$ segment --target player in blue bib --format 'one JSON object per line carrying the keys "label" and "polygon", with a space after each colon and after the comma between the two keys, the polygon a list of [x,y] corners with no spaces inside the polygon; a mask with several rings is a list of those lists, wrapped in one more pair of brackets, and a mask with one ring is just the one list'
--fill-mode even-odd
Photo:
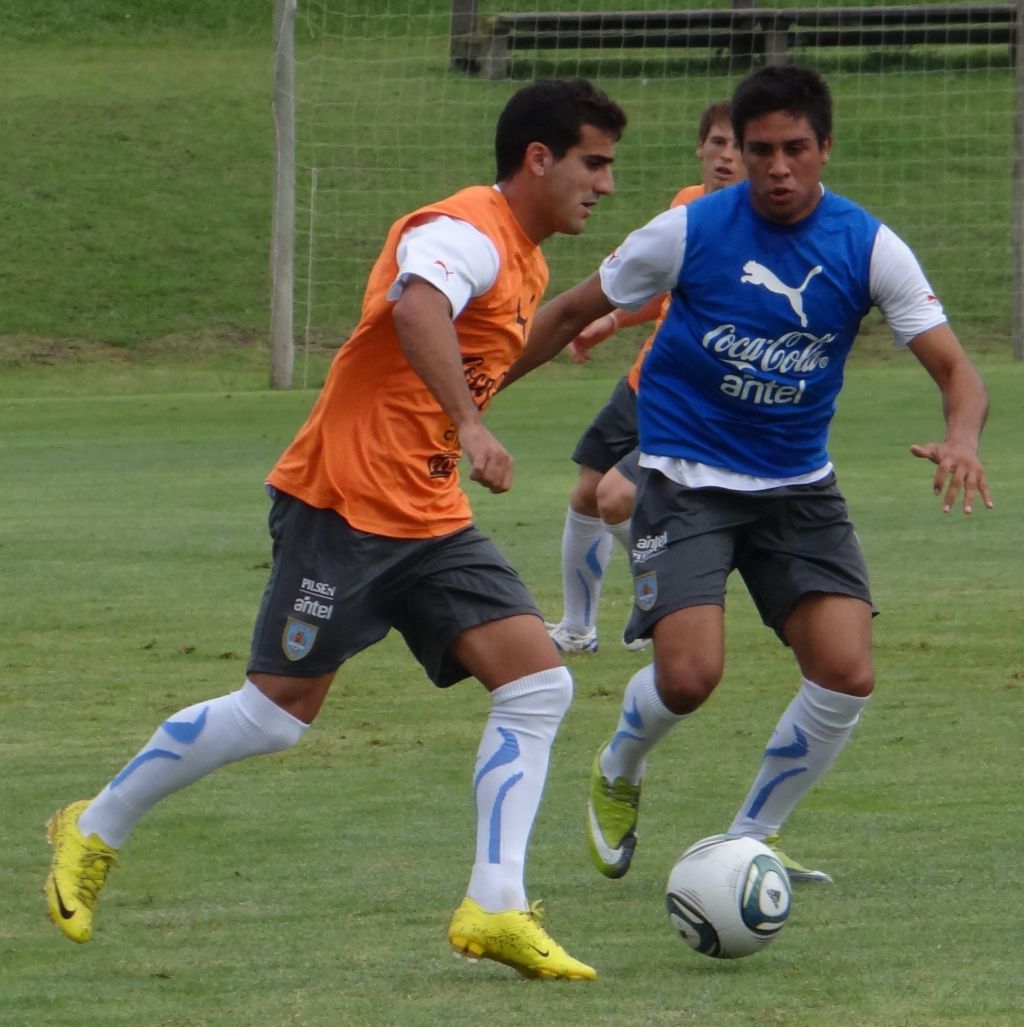
{"label": "player in blue bib", "polygon": [[[826,438],[843,378],[843,366],[862,319],[872,305],[869,264],[881,224],[850,201],[825,191],[807,216],[793,223],[773,221],[755,208],[749,181],[706,197],[687,213],[684,252],[666,318],[640,375],[645,398],[638,408],[642,452],[692,460],[744,474],[778,479],[820,470],[827,462]],[[918,315],[928,321],[942,322],[942,311],[934,301]],[[622,264],[622,252],[609,263]]]}
{"label": "player in blue bib", "polygon": [[[832,104],[827,84],[809,68],[773,66],[758,70],[739,83],[731,102],[733,127],[748,181],[661,214],[629,236],[595,274],[550,302],[538,315],[527,349],[508,375],[507,383],[558,352],[587,324],[616,307],[636,309],[658,292],[671,291],[670,307],[641,372],[637,401],[642,471],[631,528],[634,609],[625,638],[653,638],[655,662],[636,673],[627,685],[618,724],[593,761],[588,808],[588,842],[593,862],[609,878],[625,875],[635,851],[638,808],[648,753],[711,695],[724,667],[724,596],[728,574],[739,571],[764,621],[791,648],[800,670],[801,685],[765,748],[759,772],[727,832],[774,843],[795,805],[840,755],[874,687],[871,642],[872,603],[866,566],[828,455],[827,438],[848,354],[867,310],[878,306],[894,335],[923,365],[940,389],[947,429],[943,440],[910,447],[912,454],[935,463],[933,487],[948,512],[962,492],[964,512],[992,503],[977,447],[988,409],[985,385],[959,343],[913,253],[892,231],[854,203],[826,190],[820,181],[832,144]],[[830,881],[829,874],[801,866],[777,850],[794,881]]]}

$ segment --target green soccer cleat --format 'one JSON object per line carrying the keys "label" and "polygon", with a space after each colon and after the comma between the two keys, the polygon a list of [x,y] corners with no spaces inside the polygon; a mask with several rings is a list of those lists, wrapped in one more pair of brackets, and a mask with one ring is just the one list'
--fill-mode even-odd
{"label": "green soccer cleat", "polygon": [[43,888],[47,898],[49,917],[68,938],[77,943],[83,943],[91,939],[93,909],[111,868],[117,865],[117,850],[106,845],[94,834],[85,839],[77,827],[78,819],[91,800],[81,800],[60,808],[47,822],[47,837],[53,849],[51,869]]}
{"label": "green soccer cleat", "polygon": [[829,884],[833,883],[833,878],[826,871],[809,869],[791,858],[778,847],[779,835],[775,834],[765,838],[764,843],[772,849],[775,855],[786,870],[790,883],[822,883]]}
{"label": "green soccer cleat", "polygon": [[541,913],[539,903],[531,904],[530,910],[485,911],[473,900],[465,897],[452,916],[448,931],[448,939],[456,956],[465,957],[474,962],[480,959],[490,959],[512,967],[523,977],[535,979],[595,980],[597,975],[593,968],[571,957],[540,925]]}
{"label": "green soccer cleat", "polygon": [[620,777],[609,783],[602,773],[600,765],[601,748],[595,758],[591,773],[587,813],[588,847],[593,863],[601,873],[610,878],[617,879],[625,875],[630,866],[636,846],[637,834],[636,828],[641,790],[641,784],[634,784]]}

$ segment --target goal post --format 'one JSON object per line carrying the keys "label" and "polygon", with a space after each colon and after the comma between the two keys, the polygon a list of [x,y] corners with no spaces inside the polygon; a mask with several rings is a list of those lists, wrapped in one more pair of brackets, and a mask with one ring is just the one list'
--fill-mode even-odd
{"label": "goal post", "polygon": [[295,91],[294,26],[297,0],[275,0],[274,42],[275,46],[273,108],[275,128],[275,176],[270,258],[271,266],[270,386],[275,389],[290,389],[294,367],[294,285],[293,276],[295,233]]}
{"label": "goal post", "polygon": [[1012,197],[1012,232],[1013,302],[1013,335],[1012,348],[1015,361],[1024,361],[1024,0],[1016,0],[1017,10],[1015,51],[1016,93],[1014,128],[1014,155]]}

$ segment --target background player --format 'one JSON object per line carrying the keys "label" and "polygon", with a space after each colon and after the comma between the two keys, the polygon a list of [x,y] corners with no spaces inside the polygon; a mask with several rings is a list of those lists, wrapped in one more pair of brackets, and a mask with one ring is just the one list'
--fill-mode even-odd
{"label": "background player", "polygon": [[[547,625],[555,645],[564,653],[598,652],[597,622],[600,597],[615,538],[629,551],[629,521],[634,503],[637,467],[636,391],[642,362],[655,336],[653,331],[644,343],[626,376],[618,382],[608,401],[579,440],[571,458],[579,465],[578,477],[570,498],[561,543],[563,610],[560,622]],[[701,183],[682,188],[669,206],[685,204],[741,180],[745,175],[733,134],[728,100],[710,104],[702,113],[698,125],[696,154],[700,162]],[[657,296],[635,312],[616,309],[592,322],[570,344],[570,352],[578,363],[587,360],[589,349],[611,336],[617,329],[660,319],[667,305],[667,297]],[[625,645],[632,650],[644,648],[648,640],[640,639]]]}
{"label": "background player", "polygon": [[498,119],[495,141],[498,185],[471,187],[396,220],[370,273],[360,322],[337,356],[311,415],[269,475],[274,563],[256,623],[246,681],[238,691],[188,707],[170,717],[95,799],[65,805],[48,823],[54,863],[45,884],[50,916],[69,938],[82,943],[91,937],[93,907],[122,846],[140,818],[161,799],[227,763],[296,745],[316,716],[340,665],[396,628],[435,685],[444,688],[472,674],[491,692],[492,708],[479,746],[473,787],[477,818],[476,857],[465,898],[451,919],[447,937],[456,953],[507,963],[525,976],[594,979],[593,969],[568,955],[545,931],[526,899],[524,868],[528,839],[544,787],[551,745],[572,696],[572,685],[526,588],[493,544],[474,527],[457,468],[464,451],[471,479],[498,494],[511,487],[512,458],[481,418],[504,373],[520,351],[549,274],[538,244],[555,233],[580,234],[598,199],[614,190],[611,167],[626,118],[619,106],[585,80],[538,81],[514,94]]}

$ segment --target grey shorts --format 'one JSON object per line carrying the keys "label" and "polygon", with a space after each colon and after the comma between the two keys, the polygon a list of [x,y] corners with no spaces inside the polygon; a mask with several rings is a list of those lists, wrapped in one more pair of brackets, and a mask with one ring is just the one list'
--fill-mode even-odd
{"label": "grey shorts", "polygon": [[638,446],[636,414],[636,394],[624,376],[616,385],[609,399],[580,438],[571,457],[578,464],[605,473]]}
{"label": "grey shorts", "polygon": [[268,519],[273,546],[273,565],[254,629],[248,671],[295,677],[312,677],[332,672],[352,656],[382,639],[392,627],[398,631],[433,683],[445,688],[470,674],[446,653],[456,638],[468,628],[519,614],[541,615],[528,590],[494,544],[473,526],[440,538],[407,540],[387,538],[356,530],[334,511],[314,508],[286,494],[276,492]]}
{"label": "grey shorts", "polygon": [[639,464],[640,452],[638,448],[635,448],[622,458],[615,464],[615,468],[622,476],[635,485],[637,486],[641,472]]}
{"label": "grey shorts", "polygon": [[725,605],[726,579],[734,568],[741,574],[764,623],[786,641],[781,628],[801,597],[812,592],[849,595],[871,603],[867,567],[844,501],[832,474],[821,482],[748,493],[709,488],[691,489],[679,486],[655,470],[642,473],[632,523],[631,564],[634,582],[634,608],[624,636],[627,641],[649,636],[655,623],[674,610],[700,605]]}

